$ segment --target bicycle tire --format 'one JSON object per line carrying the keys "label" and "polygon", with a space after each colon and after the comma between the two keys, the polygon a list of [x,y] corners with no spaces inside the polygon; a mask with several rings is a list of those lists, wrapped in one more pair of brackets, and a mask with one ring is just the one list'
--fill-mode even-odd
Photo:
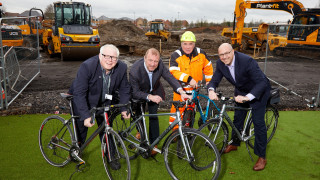
{"label": "bicycle tire", "polygon": [[[106,132],[108,133],[103,135],[101,146],[102,158],[105,169],[109,179],[120,179],[129,180],[131,177],[131,170],[130,161],[126,147],[122,139],[114,130],[110,129]],[[120,166],[111,165],[111,163],[117,164]],[[107,137],[108,140],[106,144],[106,135],[108,138]]]}
{"label": "bicycle tire", "polygon": [[[65,125],[66,120],[59,116],[48,116],[43,122],[40,127],[38,141],[39,139],[39,144],[40,150],[43,156],[48,163],[54,166],[59,167],[65,166],[65,165],[71,161],[70,157],[69,156],[69,151],[61,148],[62,147],[67,148],[65,149],[70,149],[72,145],[72,133],[71,129],[69,125]],[[60,145],[58,146],[51,143],[53,143]]]}
{"label": "bicycle tire", "polygon": [[[187,159],[186,153],[179,153],[177,150],[177,144],[174,140],[180,137],[179,133],[174,133],[169,137],[164,146],[164,159],[167,170],[170,176],[174,179],[186,179],[190,180],[197,179],[218,179],[221,169],[221,161],[219,152],[214,144],[207,136],[200,132],[194,129],[188,128],[183,128],[182,132],[185,138],[188,142],[185,144],[189,144],[193,156],[190,155],[190,159],[193,159],[189,162]],[[180,151],[185,152],[184,146]]]}
{"label": "bicycle tire", "polygon": [[[130,160],[132,160],[138,157],[140,153],[138,149],[130,142],[125,139],[128,139],[138,144],[142,144],[143,140],[146,139],[142,126],[141,121],[140,121],[134,126],[130,129],[130,132],[126,132],[125,130],[129,127],[131,122],[135,120],[133,118],[132,120],[132,115],[130,120],[126,120],[122,118],[121,117],[121,112],[119,111],[115,111],[115,112],[111,114],[109,120],[114,131],[116,131],[120,136],[123,140],[127,150]],[[140,131],[140,140],[135,137],[138,131],[139,133]]]}
{"label": "bicycle tire", "polygon": [[[266,127],[267,131],[267,143],[269,143],[273,137],[275,133],[277,127],[279,115],[277,108],[271,105],[270,105],[266,107],[265,120]],[[252,135],[253,132],[254,134],[254,127],[253,122],[251,117],[248,124],[248,126],[246,129],[246,134],[248,135]],[[252,148],[254,148],[255,136],[253,135],[248,141],[249,146]]]}
{"label": "bicycle tire", "polygon": [[219,130],[219,132],[217,136],[215,141],[212,140],[214,139],[216,132],[216,128],[218,127],[219,123],[219,118],[214,118],[209,120],[198,129],[198,130],[206,135],[213,141],[220,153],[221,155],[227,145],[229,136],[229,131],[227,126],[225,122],[222,122],[222,124]]}

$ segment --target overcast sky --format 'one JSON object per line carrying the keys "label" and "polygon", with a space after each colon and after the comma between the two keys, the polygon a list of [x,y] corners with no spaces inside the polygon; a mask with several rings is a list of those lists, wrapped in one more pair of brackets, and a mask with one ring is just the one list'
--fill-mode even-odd
{"label": "overcast sky", "polygon": [[[105,15],[106,17],[115,18],[128,17],[132,19],[140,17],[145,18],[149,20],[154,19],[166,19],[170,20],[181,19],[186,20],[189,22],[194,21],[199,21],[204,19],[210,22],[221,22],[224,20],[233,21],[233,14],[236,0],[161,0],[157,1],[137,0],[91,0],[86,0],[82,1],[92,5],[93,12],[93,16],[98,17]],[[44,10],[51,3],[58,1],[59,0],[1,0],[1,1],[7,12],[12,12],[21,13],[34,7]],[[273,22],[277,21],[284,22],[293,17],[288,13],[283,11],[259,10],[248,9],[245,21],[246,22],[263,20],[265,22]],[[307,8],[314,8],[319,2],[319,0],[298,0]]]}

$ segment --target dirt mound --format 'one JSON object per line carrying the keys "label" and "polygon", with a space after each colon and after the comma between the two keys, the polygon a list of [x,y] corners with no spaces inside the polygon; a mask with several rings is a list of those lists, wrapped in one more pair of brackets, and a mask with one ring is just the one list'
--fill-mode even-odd
{"label": "dirt mound", "polygon": [[132,22],[125,20],[114,20],[108,23],[104,24],[103,24],[98,27],[98,29],[101,39],[102,44],[106,43],[106,42],[110,43],[110,41],[115,40],[130,40],[130,38],[137,38],[135,37],[144,35],[144,31],[141,29],[135,26]]}

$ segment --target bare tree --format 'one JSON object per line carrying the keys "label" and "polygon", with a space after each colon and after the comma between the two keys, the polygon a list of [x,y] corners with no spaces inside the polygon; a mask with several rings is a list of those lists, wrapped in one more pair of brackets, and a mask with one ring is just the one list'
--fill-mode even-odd
{"label": "bare tree", "polygon": [[318,4],[314,7],[319,8],[320,8],[320,0],[319,0]]}
{"label": "bare tree", "polygon": [[54,8],[52,4],[49,4],[46,8],[44,12],[44,15],[46,19],[54,19]]}

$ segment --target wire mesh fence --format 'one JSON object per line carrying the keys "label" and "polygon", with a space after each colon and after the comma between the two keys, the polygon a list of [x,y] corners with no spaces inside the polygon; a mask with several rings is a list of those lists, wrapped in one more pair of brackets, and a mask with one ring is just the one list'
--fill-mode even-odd
{"label": "wire mesh fence", "polygon": [[23,41],[24,39],[22,35],[21,30],[17,25],[11,25],[3,22],[3,20],[6,22],[20,22],[22,18],[17,17],[15,18],[1,18],[1,34],[0,36],[1,44],[0,71],[1,93],[0,109],[7,109],[10,104],[16,99],[40,72],[40,66],[39,43],[39,39],[38,35],[34,35],[34,41],[29,42],[28,47]]}

